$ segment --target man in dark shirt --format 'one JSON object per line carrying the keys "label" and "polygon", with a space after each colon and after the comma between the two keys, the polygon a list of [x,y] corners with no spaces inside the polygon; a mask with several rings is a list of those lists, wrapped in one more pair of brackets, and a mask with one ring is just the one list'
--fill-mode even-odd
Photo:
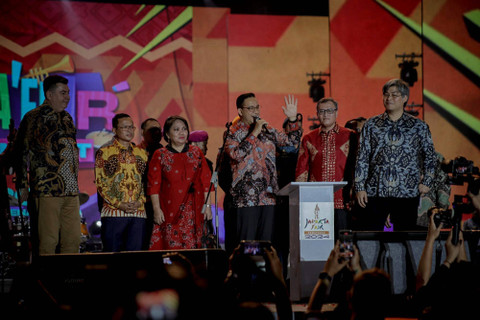
{"label": "man in dark shirt", "polygon": [[386,111],[367,120],[362,129],[355,173],[355,188],[358,204],[366,210],[363,223],[366,230],[384,230],[384,224],[388,213],[395,231],[412,230],[417,229],[417,217],[419,197],[427,193],[433,185],[436,167],[436,154],[428,125],[423,121],[404,112],[404,107],[409,99],[409,89],[406,83],[398,79],[394,79],[387,82],[383,87],[383,103]]}
{"label": "man in dark shirt", "polygon": [[19,158],[17,169],[17,187],[20,191],[22,203],[27,198],[29,191],[36,206],[36,213],[32,213],[38,220],[39,254],[56,254],[56,247],[60,243],[60,253],[77,253],[81,242],[78,179],[79,153],[76,141],[76,129],[69,113],[65,110],[70,100],[68,82],[66,78],[56,75],[46,77],[43,83],[45,100],[43,104],[27,113],[21,122],[15,144],[16,152]]}

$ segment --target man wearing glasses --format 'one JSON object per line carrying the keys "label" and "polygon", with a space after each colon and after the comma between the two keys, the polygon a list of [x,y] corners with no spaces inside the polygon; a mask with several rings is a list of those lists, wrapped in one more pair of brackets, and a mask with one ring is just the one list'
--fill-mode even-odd
{"label": "man wearing glasses", "polygon": [[357,134],[352,130],[339,126],[337,122],[338,110],[338,102],[331,98],[322,98],[317,104],[317,115],[320,122],[319,128],[312,131],[303,137],[298,158],[295,176],[297,181],[301,182],[328,181],[347,181],[349,184],[342,189],[336,191],[334,195],[334,225],[335,235],[337,235],[339,230],[350,228],[347,210],[353,175],[357,142]]}
{"label": "man wearing glasses", "polygon": [[404,107],[409,99],[409,89],[406,83],[398,79],[392,79],[383,86],[383,102],[386,112],[368,119],[362,129],[355,173],[355,190],[358,203],[361,207],[366,209],[363,219],[364,229],[382,231],[388,214],[395,231],[415,230],[419,228],[416,226],[419,198],[430,190],[434,181],[436,165],[436,154],[428,125],[421,120],[404,112]]}
{"label": "man wearing glasses", "polygon": [[145,201],[144,185],[142,179],[146,169],[148,157],[146,150],[133,145],[132,141],[136,129],[130,116],[121,112],[112,119],[112,125],[115,136],[110,142],[102,146],[96,153],[95,170],[95,181],[99,195],[103,200],[101,215],[102,228],[101,235],[104,252],[132,251],[141,250],[143,241],[145,236],[146,214],[144,205]]}
{"label": "man wearing glasses", "polygon": [[246,93],[239,96],[236,101],[238,117],[234,119],[227,134],[224,151],[230,160],[232,175],[232,182],[230,190],[236,210],[236,242],[243,240],[266,240],[273,241],[274,225],[274,209],[276,201],[275,195],[278,190],[276,163],[276,146],[298,146],[303,131],[301,125],[302,116],[297,113],[297,100],[292,96],[285,97],[285,106],[282,107],[288,122],[285,128],[285,133],[270,127],[265,119],[260,118],[260,107],[254,93]]}

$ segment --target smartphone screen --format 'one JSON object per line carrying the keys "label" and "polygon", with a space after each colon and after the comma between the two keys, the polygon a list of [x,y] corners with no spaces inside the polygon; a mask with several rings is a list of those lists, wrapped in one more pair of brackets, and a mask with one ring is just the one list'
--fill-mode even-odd
{"label": "smartphone screen", "polygon": [[340,249],[340,253],[342,257],[346,259],[350,259],[352,258],[354,253],[353,240],[353,232],[350,230],[340,230],[339,233]]}
{"label": "smartphone screen", "polygon": [[242,243],[243,251],[242,249],[243,254],[250,255],[263,255],[264,253],[264,248],[267,246],[272,245],[267,241],[242,241]]}

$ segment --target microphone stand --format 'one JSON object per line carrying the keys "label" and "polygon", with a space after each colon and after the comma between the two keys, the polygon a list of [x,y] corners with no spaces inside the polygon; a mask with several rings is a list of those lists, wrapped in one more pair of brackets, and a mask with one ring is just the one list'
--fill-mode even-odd
{"label": "microphone stand", "polygon": [[212,186],[214,187],[215,192],[214,197],[215,195],[215,226],[216,232],[215,230],[216,236],[216,247],[219,248],[218,229],[218,215],[217,194],[217,185],[218,187],[217,171],[216,171],[212,173],[209,190],[202,209],[202,213],[204,214],[207,206],[207,203],[209,199]]}
{"label": "microphone stand", "polygon": [[228,131],[230,130],[231,122],[227,122],[226,127],[227,129],[226,134],[224,134],[222,146],[219,150],[216,161],[215,170],[212,174],[211,181],[209,189],[204,205],[202,209],[202,213],[205,213],[206,208],[210,195],[211,190],[213,185],[215,192],[215,219],[216,247],[219,248],[219,229],[218,206],[218,199],[217,195],[218,183],[218,175],[220,159],[222,158],[223,151],[225,146]]}

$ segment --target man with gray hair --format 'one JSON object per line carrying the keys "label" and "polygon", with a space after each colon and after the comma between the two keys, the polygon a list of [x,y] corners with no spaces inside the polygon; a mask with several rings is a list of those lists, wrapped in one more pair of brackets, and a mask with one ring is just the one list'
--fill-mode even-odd
{"label": "man with gray hair", "polygon": [[362,129],[355,173],[355,185],[356,197],[359,205],[366,209],[363,218],[363,230],[384,230],[384,223],[389,214],[395,231],[413,230],[418,229],[416,224],[419,201],[419,197],[427,193],[433,185],[436,166],[436,154],[428,125],[421,120],[403,111],[409,97],[409,89],[407,84],[399,79],[392,79],[383,86],[383,101],[385,112],[367,120]]}

